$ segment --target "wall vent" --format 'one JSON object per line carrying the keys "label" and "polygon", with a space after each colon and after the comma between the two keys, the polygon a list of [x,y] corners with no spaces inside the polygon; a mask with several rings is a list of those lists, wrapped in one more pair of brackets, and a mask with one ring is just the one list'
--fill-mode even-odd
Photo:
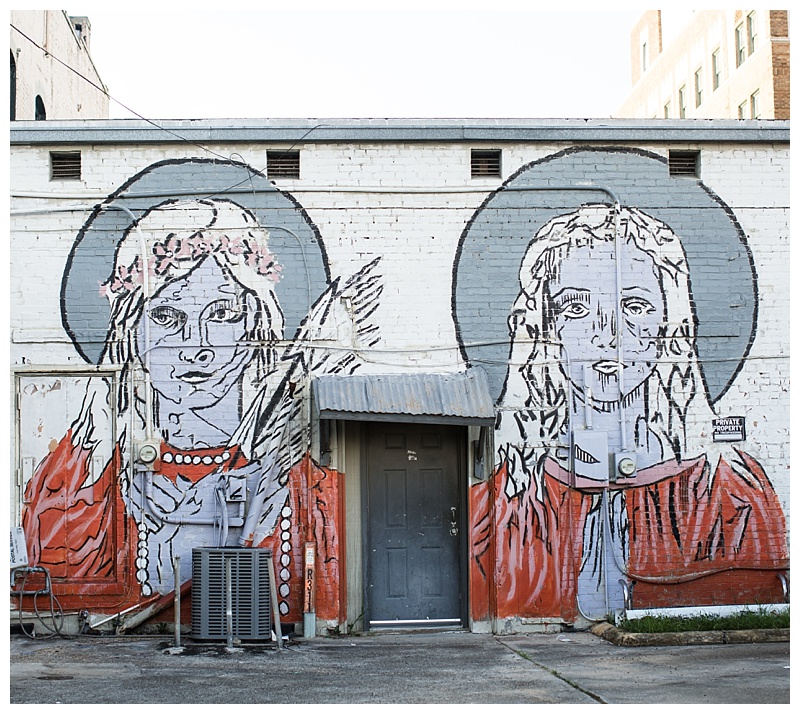
{"label": "wall vent", "polygon": [[669,172],[670,176],[699,177],[700,151],[669,151]]}
{"label": "wall vent", "polygon": [[471,175],[473,178],[478,177],[501,177],[501,150],[472,150],[471,155]]}
{"label": "wall vent", "polygon": [[81,179],[81,151],[71,151],[69,152],[50,152],[51,180],[70,179]]}
{"label": "wall vent", "polygon": [[300,151],[267,151],[267,178],[300,178]]}
{"label": "wall vent", "polygon": [[271,640],[272,623],[270,575],[271,550],[258,548],[194,548],[192,555],[192,638],[203,640],[228,640],[227,599],[227,587],[226,580],[227,564],[230,563],[231,584],[232,638],[240,640]]}

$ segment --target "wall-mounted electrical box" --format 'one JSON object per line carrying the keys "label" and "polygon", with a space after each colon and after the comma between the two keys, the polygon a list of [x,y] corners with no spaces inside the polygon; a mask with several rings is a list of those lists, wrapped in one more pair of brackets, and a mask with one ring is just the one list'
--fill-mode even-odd
{"label": "wall-mounted electrical box", "polygon": [[10,568],[25,567],[29,564],[25,538],[23,529],[20,527],[12,527],[10,537]]}
{"label": "wall-mounted electrical box", "polygon": [[574,430],[573,435],[573,467],[576,475],[602,483],[608,482],[609,478],[608,435],[606,431],[584,430]]}
{"label": "wall-mounted electrical box", "polygon": [[631,478],[635,477],[638,467],[637,460],[637,456],[635,452],[619,452],[614,454],[614,474],[612,477],[612,481]]}

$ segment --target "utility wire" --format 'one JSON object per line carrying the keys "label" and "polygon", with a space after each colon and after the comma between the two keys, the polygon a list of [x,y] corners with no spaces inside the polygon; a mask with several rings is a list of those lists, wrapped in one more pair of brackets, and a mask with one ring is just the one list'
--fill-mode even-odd
{"label": "utility wire", "polygon": [[[232,161],[231,157],[220,154],[201,144],[195,142],[176,132],[162,126],[135,111],[111,95],[105,87],[99,85],[40,45],[14,25],[10,23],[10,27],[47,56],[51,57],[57,62],[106,96],[109,100],[114,102],[127,111],[156,128],[167,133],[188,144],[196,147],[207,153],[227,161]],[[309,129],[286,150],[283,156],[312,132],[325,125],[319,124]],[[251,178],[249,177],[225,189],[215,192],[211,196],[221,195],[246,183]],[[258,173],[266,172],[266,167]],[[249,165],[245,164],[249,170]]]}
{"label": "utility wire", "polygon": [[198,144],[175,132],[159,125],[155,122],[145,117],[124,104],[112,96],[104,87],[100,86],[47,50],[41,46],[11,23],[10,27],[18,33],[46,55],[51,57],[57,62],[72,72],[120,106],[132,114],[155,127],[181,140],[227,161],[230,158],[219,154],[200,144]]}

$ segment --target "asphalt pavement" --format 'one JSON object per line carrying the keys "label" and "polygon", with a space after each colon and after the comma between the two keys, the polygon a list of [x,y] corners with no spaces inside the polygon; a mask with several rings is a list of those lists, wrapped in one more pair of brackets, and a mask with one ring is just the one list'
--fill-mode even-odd
{"label": "asphalt pavement", "polygon": [[468,703],[653,704],[790,704],[790,650],[789,641],[623,647],[588,631],[504,636],[456,631],[376,632],[357,636],[290,639],[280,650],[274,643],[249,644],[201,643],[183,637],[178,648],[171,636],[89,636],[30,639],[20,633],[10,635],[10,704],[214,704],[344,704],[348,703],[407,704],[418,703],[455,705]]}

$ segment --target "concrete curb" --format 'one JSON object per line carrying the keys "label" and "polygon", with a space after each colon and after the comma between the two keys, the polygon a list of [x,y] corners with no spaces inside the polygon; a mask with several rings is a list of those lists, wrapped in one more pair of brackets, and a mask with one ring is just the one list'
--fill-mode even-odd
{"label": "concrete curb", "polygon": [[668,633],[633,633],[623,632],[609,623],[603,622],[595,625],[590,628],[591,633],[616,645],[630,647],[720,644],[732,644],[774,642],[786,642],[790,641],[789,628],[750,630],[708,631]]}

